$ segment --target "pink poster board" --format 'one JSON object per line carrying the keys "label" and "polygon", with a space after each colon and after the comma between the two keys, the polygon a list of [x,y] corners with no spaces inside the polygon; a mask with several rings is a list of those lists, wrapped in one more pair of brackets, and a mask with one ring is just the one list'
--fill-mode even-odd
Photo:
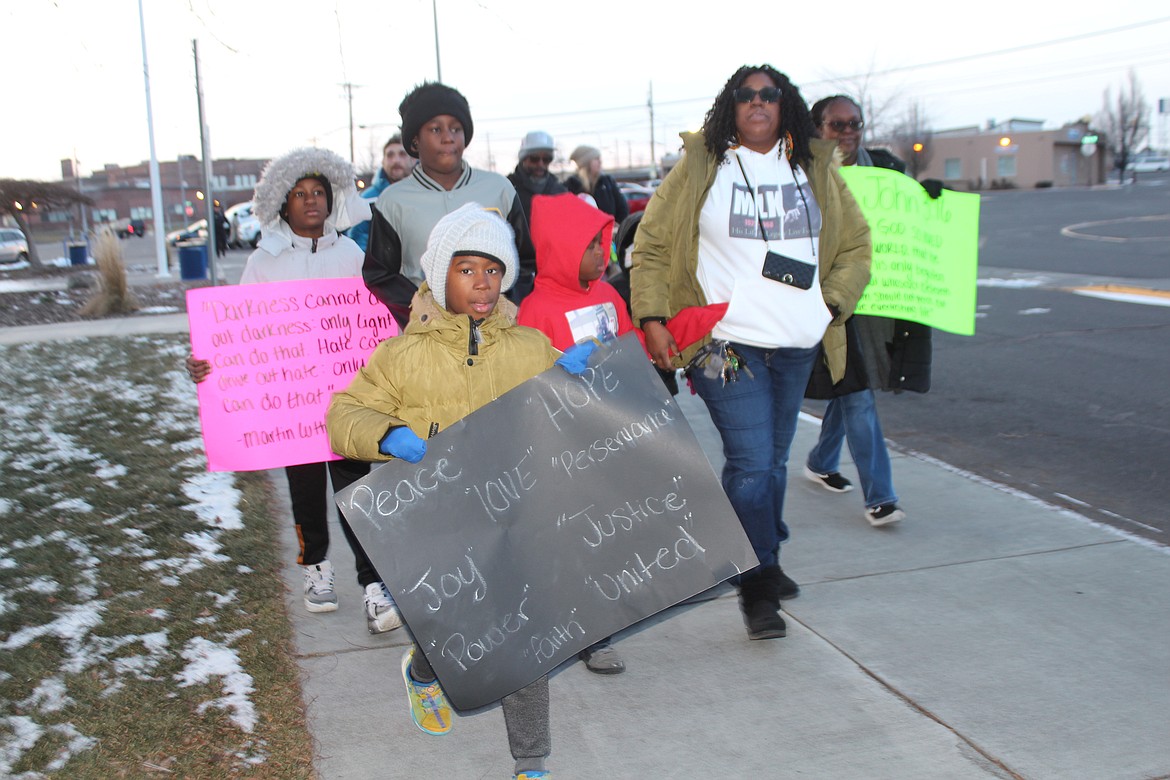
{"label": "pink poster board", "polygon": [[324,419],[333,393],[345,389],[380,341],[399,334],[397,322],[367,289],[361,278],[344,278],[191,289],[186,293],[193,356],[212,362],[212,372],[197,388],[205,451],[210,471],[250,471],[338,459],[329,448]]}

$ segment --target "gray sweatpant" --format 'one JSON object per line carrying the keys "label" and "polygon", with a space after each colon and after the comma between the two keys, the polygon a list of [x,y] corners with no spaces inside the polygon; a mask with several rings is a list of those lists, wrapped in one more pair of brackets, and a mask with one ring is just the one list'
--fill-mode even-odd
{"label": "gray sweatpant", "polygon": [[[515,761],[515,772],[544,769],[544,760],[551,752],[550,713],[548,676],[543,677],[501,699],[510,751]],[[428,681],[435,678],[433,669],[416,644],[411,663],[412,676],[421,681]]]}

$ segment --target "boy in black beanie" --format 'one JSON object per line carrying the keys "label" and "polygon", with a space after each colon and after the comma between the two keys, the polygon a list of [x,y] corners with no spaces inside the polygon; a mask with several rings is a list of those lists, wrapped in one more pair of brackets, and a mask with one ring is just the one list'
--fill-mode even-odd
{"label": "boy in black beanie", "polygon": [[510,182],[502,175],[473,168],[463,161],[463,151],[473,136],[474,128],[468,102],[458,90],[443,84],[430,82],[416,87],[400,102],[402,141],[409,154],[421,162],[408,177],[386,189],[375,203],[363,271],[364,282],[404,327],[408,320],[411,300],[424,278],[420,262],[430,231],[441,218],[468,202],[478,202],[504,216],[512,228],[520,261],[519,277],[511,297],[517,304],[531,287],[535,269],[535,257],[522,207]]}

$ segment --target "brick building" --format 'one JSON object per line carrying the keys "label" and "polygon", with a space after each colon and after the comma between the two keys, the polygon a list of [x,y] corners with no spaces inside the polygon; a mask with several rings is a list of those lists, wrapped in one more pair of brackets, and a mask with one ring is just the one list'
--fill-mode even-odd
{"label": "brick building", "polygon": [[[924,152],[927,156],[926,165],[920,169],[919,179],[930,178],[943,180],[948,188],[959,190],[976,190],[1011,187],[1028,188],[1048,186],[1090,185],[1104,183],[1109,168],[1104,136],[1096,136],[1085,122],[1069,123],[1058,129],[1044,130],[1042,120],[1013,119],[1003,123],[990,123],[987,128],[970,127],[934,132],[926,142]],[[1083,147],[1093,148],[1093,155],[1086,156]]]}
{"label": "brick building", "polygon": [[[148,161],[127,168],[111,163],[78,181],[72,160],[61,160],[62,184],[77,187],[95,201],[86,215],[90,226],[128,218],[153,221],[152,196]],[[181,155],[177,160],[158,162],[166,229],[180,227],[206,216],[206,206],[199,196],[208,192],[200,159],[190,155]],[[224,159],[212,161],[212,194],[225,208],[250,199],[267,159]],[[76,222],[81,215],[75,210],[49,211],[27,212],[33,225]]]}

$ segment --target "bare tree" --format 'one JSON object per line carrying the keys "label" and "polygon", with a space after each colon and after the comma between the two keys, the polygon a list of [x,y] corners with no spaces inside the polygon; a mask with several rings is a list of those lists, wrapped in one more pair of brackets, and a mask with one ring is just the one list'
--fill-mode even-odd
{"label": "bare tree", "polygon": [[1115,167],[1122,172],[1126,169],[1134,152],[1147,138],[1150,128],[1149,116],[1150,110],[1134,71],[1130,70],[1128,76],[1128,92],[1125,84],[1120,88],[1114,101],[1111,88],[1105,88],[1102,111],[1098,114],[1097,123],[1104,131],[1106,144],[1113,155]]}
{"label": "bare tree", "polygon": [[872,56],[867,72],[844,77],[833,77],[829,79],[835,91],[848,95],[860,104],[866,127],[866,137],[877,144],[885,143],[892,133],[894,121],[890,118],[896,113],[896,105],[903,100],[903,89],[898,85],[885,90],[878,89],[876,73],[878,69]]}
{"label": "bare tree", "polygon": [[78,203],[88,205],[93,203],[91,198],[66,185],[32,180],[0,179],[0,214],[11,215],[24,235],[29,248],[29,263],[38,270],[43,268],[30,227],[23,213],[24,209],[31,208],[35,203],[37,208],[47,208],[68,207]]}
{"label": "bare tree", "polygon": [[909,107],[900,121],[895,124],[889,136],[895,154],[907,162],[907,174],[916,179],[927,168],[933,155],[932,137],[933,133],[930,121],[921,102],[914,102]]}

